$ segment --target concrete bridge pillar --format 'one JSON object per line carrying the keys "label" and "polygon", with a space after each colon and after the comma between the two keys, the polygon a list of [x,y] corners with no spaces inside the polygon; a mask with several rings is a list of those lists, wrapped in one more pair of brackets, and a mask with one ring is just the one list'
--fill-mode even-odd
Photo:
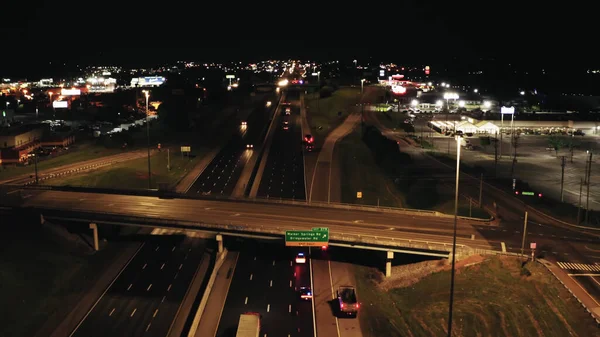
{"label": "concrete bridge pillar", "polygon": [[216,238],[218,245],[218,253],[222,253],[223,251],[223,239],[222,235],[218,234],[217,236],[216,234]]}
{"label": "concrete bridge pillar", "polygon": [[93,230],[93,236],[94,246],[94,250],[97,251],[99,250],[98,231],[97,224],[95,223],[90,223],[89,226],[89,228]]}
{"label": "concrete bridge pillar", "polygon": [[391,276],[392,260],[394,257],[394,253],[393,251],[389,251],[387,252],[386,269],[385,276],[388,277],[390,277]]}

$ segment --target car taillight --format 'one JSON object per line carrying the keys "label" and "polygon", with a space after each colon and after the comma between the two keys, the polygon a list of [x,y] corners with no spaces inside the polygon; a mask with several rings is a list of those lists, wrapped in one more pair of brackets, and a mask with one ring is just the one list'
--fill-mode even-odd
{"label": "car taillight", "polygon": [[341,308],[344,308],[344,303],[341,303]]}
{"label": "car taillight", "polygon": [[356,307],[359,308],[360,305],[357,303]]}

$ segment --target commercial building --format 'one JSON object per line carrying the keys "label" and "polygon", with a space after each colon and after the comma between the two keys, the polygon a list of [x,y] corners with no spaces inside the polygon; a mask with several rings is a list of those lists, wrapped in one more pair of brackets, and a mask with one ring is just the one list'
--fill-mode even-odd
{"label": "commercial building", "polygon": [[0,164],[5,164],[22,162],[27,160],[28,154],[41,146],[41,140],[44,133],[43,127],[39,125],[24,125],[22,126],[0,129]]}
{"label": "commercial building", "polygon": [[75,136],[70,133],[52,133],[47,126],[35,124],[4,128],[0,129],[0,165],[13,164],[25,162],[29,159],[29,155],[37,149],[41,147],[65,147],[70,145],[75,142]]}

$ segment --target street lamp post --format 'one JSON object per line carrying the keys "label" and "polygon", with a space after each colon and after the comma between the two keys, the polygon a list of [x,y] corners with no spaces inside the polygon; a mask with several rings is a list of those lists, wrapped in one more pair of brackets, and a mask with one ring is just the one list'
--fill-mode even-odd
{"label": "street lamp post", "polygon": [[457,229],[458,204],[459,190],[460,157],[460,153],[461,137],[457,135],[456,140],[457,145],[456,166],[455,198],[454,216],[453,237],[452,253],[451,270],[450,298],[449,305],[448,333],[448,337],[452,337],[452,325],[453,303],[454,294],[455,272],[456,245]]}
{"label": "street lamp post", "polygon": [[361,95],[363,95],[364,91],[364,83],[365,79],[361,79]]}
{"label": "street lamp post", "polygon": [[151,189],[151,171],[150,150],[150,135],[149,124],[148,113],[148,109],[149,91],[145,90],[143,90],[144,95],[145,93],[146,105],[146,116],[147,146],[147,151],[148,173],[148,189]]}
{"label": "street lamp post", "polygon": [[38,171],[38,158],[37,153],[34,152],[33,156],[34,156],[35,174],[35,184],[37,185],[39,184]]}

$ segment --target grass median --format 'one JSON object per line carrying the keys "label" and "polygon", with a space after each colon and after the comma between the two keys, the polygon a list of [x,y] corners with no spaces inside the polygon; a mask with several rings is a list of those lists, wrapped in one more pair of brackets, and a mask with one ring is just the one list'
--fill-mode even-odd
{"label": "grass median", "polygon": [[[598,336],[598,329],[590,316],[564,287],[539,263],[529,263],[522,269],[520,260],[510,257],[491,257],[484,260],[460,265],[456,273],[453,320],[453,336],[557,336]],[[411,274],[412,280],[389,281],[383,277],[379,271],[366,267],[357,267],[356,272],[358,291],[362,305],[359,317],[364,337],[387,336],[445,336],[447,327],[450,273],[448,265],[441,267],[443,271],[436,271],[420,279]],[[394,282],[403,286],[394,288]]]}
{"label": "grass median", "polygon": [[[142,158],[116,164],[86,173],[47,180],[46,185],[62,186],[70,186],[100,188],[143,189],[148,188],[148,175],[147,158]],[[167,156],[167,152],[164,148],[162,151],[156,154],[151,157],[151,170],[152,174],[151,181],[151,188],[158,188],[158,183],[164,183],[170,185],[174,185],[186,174],[191,170],[207,151],[204,149],[195,150],[195,157],[191,158],[186,157],[182,157],[179,151],[171,151],[170,158],[171,170],[167,169],[168,160]]]}
{"label": "grass median", "polygon": [[[319,93],[309,94],[305,95],[305,102],[307,109],[307,114],[309,123],[314,135],[321,139],[342,122],[348,115],[353,107],[360,102],[360,87],[345,87],[337,90],[329,97],[319,99]],[[337,113],[342,112],[341,116]]]}
{"label": "grass median", "polygon": [[[370,150],[364,143],[361,138],[360,131],[355,131],[339,141],[336,145],[336,152],[340,161],[341,201],[343,203],[370,205],[377,205],[391,207],[401,207],[404,203],[403,196],[398,193],[395,189],[393,181],[387,178],[377,165],[374,160]],[[362,198],[357,198],[357,192],[362,192]]]}

